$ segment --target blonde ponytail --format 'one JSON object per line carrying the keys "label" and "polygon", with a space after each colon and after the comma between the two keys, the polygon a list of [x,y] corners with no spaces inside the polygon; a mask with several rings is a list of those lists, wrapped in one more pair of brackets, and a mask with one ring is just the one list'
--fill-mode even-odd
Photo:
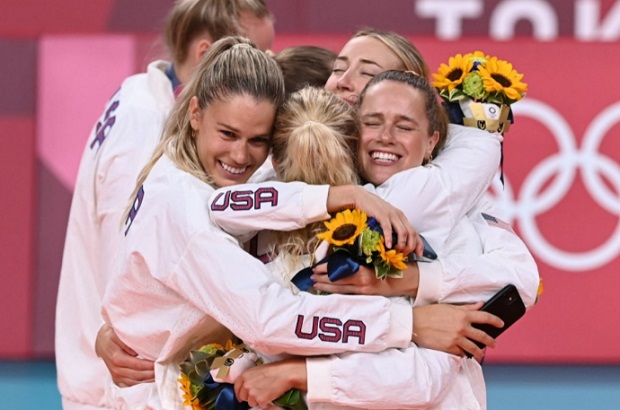
{"label": "blonde ponytail", "polygon": [[[279,179],[284,182],[299,181],[317,185],[327,184],[334,186],[358,183],[356,162],[355,157],[360,130],[359,120],[354,109],[331,93],[321,88],[307,87],[291,95],[278,114],[274,128],[272,157]],[[290,256],[293,263],[297,263],[299,256],[313,251],[317,243],[316,235],[322,228],[322,223],[315,223],[296,231],[276,234],[276,246],[279,253]]]}

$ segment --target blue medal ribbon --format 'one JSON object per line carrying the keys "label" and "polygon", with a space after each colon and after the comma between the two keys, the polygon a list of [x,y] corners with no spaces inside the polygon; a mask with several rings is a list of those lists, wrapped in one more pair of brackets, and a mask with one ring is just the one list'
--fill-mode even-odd
{"label": "blue medal ribbon", "polygon": [[310,278],[313,273],[313,269],[320,264],[327,263],[327,275],[332,282],[348,277],[356,273],[362,264],[348,252],[344,250],[337,250],[337,251],[329,255],[313,265],[299,271],[291,280],[300,290],[305,291],[313,287],[314,281]]}
{"label": "blue medal ribbon", "polygon": [[209,391],[215,391],[220,390],[215,401],[215,410],[248,410],[250,407],[247,402],[239,402],[235,396],[234,387],[232,384],[216,382],[209,373],[204,379],[203,383]]}

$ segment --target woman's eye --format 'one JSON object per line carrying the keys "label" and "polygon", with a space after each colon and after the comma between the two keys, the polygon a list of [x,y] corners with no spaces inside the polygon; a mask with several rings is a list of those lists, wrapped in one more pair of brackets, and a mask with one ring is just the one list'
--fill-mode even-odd
{"label": "woman's eye", "polygon": [[367,72],[362,72],[361,74],[364,76],[371,78],[373,78],[377,75],[376,74]]}
{"label": "woman's eye", "polygon": [[265,138],[261,137],[259,138],[255,138],[250,141],[252,144],[259,145],[266,145],[270,143],[270,142],[269,138]]}
{"label": "woman's eye", "polygon": [[224,137],[229,138],[234,138],[235,136],[234,132],[226,130],[220,130],[220,132]]}
{"label": "woman's eye", "polygon": [[363,125],[367,127],[375,127],[380,125],[380,123],[378,122],[364,122]]}

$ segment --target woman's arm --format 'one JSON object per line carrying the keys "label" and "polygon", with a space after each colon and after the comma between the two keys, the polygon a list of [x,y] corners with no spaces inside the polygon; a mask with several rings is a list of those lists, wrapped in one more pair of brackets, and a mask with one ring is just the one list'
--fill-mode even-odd
{"label": "woman's arm", "polygon": [[328,185],[311,185],[300,182],[285,183],[273,181],[254,184],[243,184],[218,189],[211,196],[208,207],[211,220],[224,231],[238,238],[250,238],[260,230],[289,231],[302,228],[311,223],[324,220],[330,218],[327,202],[330,189]]}
{"label": "woman's arm", "polygon": [[244,242],[261,230],[288,231],[302,228],[311,223],[329,219],[329,213],[347,209],[359,209],[376,219],[386,234],[386,246],[391,247],[392,231],[396,232],[400,245],[399,249],[407,253],[414,251],[421,254],[423,246],[415,230],[402,211],[361,187],[351,185],[331,187],[327,185],[309,185],[302,182],[265,182],[267,183],[238,185],[216,190],[210,198],[209,207],[211,220],[220,228]]}
{"label": "woman's arm", "polygon": [[429,407],[440,402],[450,390],[459,372],[461,361],[460,357],[432,350],[419,348],[414,345],[406,349],[392,349],[372,354],[355,353],[321,358],[306,358],[308,391],[307,398],[308,403],[326,403],[370,409],[417,409]]}
{"label": "woman's arm", "polygon": [[[174,307],[180,314],[183,309],[193,312],[187,319],[193,321],[198,312],[218,322],[256,349],[267,354],[285,353],[310,355],[352,351],[379,351],[391,347],[406,347],[412,338],[413,315],[411,306],[398,305],[383,297],[373,296],[366,297],[341,295],[319,296],[306,293],[295,295],[275,281],[262,263],[242,250],[234,239],[223,232],[211,228],[192,235],[189,245],[178,250],[179,258],[158,266],[163,250],[157,245],[136,239],[128,250],[127,273],[123,272],[108,288],[104,302],[105,315],[123,342],[140,352],[147,346],[139,346],[153,330],[136,328],[136,318],[159,311],[164,312]],[[154,225],[143,219],[141,237],[157,237],[166,221]],[[170,343],[182,342],[183,336],[194,329],[190,326],[168,330]],[[157,355],[158,349],[152,346],[149,350]],[[166,351],[177,351],[174,346],[168,346]],[[167,244],[174,250],[174,241]],[[140,309],[141,303],[149,307]],[[128,294],[132,300],[128,304]]]}
{"label": "woman's arm", "polygon": [[[487,300],[506,284],[515,284],[527,308],[532,307],[536,300],[539,281],[538,269],[535,261],[525,244],[514,232],[510,226],[497,217],[497,211],[485,197],[470,212],[467,217],[479,238],[482,249],[480,254],[469,252],[455,252],[430,264],[419,264],[419,286],[414,306],[437,302],[456,303],[469,303],[475,300]],[[478,239],[462,236],[460,241],[472,241]],[[454,238],[454,242],[459,242],[459,238]]]}
{"label": "woman's arm", "polygon": [[[234,384],[238,399],[249,401],[251,405],[264,406],[291,388],[296,388],[308,392],[307,400],[312,403],[328,403],[370,409],[410,408],[414,409],[425,408],[443,402],[447,395],[454,392],[453,387],[459,377],[462,383],[470,387],[467,374],[460,374],[462,365],[470,367],[467,359],[454,355],[419,347],[413,344],[405,349],[389,349],[385,351],[371,354],[361,353],[351,353],[318,358],[294,359],[269,364],[246,371]],[[436,304],[437,307],[420,308],[419,320],[426,315],[425,321],[443,320],[432,310],[445,309]],[[455,309],[467,312],[468,308],[453,307],[446,305],[452,320],[457,316],[452,314]],[[471,312],[476,312],[477,305]]]}
{"label": "woman's arm", "polygon": [[[374,192],[391,204],[403,211],[411,223],[427,240],[440,256],[444,255],[443,248],[444,242],[455,225],[471,208],[489,187],[499,165],[501,135],[462,126],[450,125],[447,144],[441,153],[429,165],[412,168],[396,174],[383,184],[375,188]],[[373,187],[366,186],[370,191]]]}
{"label": "woman's arm", "polygon": [[438,404],[451,390],[459,374],[462,359],[456,356],[413,346],[406,349],[389,349],[383,352],[371,354],[353,353],[346,355],[317,358],[295,358],[267,364],[246,370],[235,382],[235,390],[237,399],[248,402],[252,406],[267,408],[269,404],[290,389],[295,388],[307,392],[306,400],[310,403],[329,403],[333,405],[357,407],[367,409],[421,409]]}

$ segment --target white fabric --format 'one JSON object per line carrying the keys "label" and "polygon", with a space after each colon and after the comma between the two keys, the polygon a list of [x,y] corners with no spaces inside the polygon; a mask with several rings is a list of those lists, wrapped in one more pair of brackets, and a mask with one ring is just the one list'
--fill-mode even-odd
{"label": "white fabric", "polygon": [[164,71],[168,66],[167,62],[157,61],[149,65],[147,72],[127,78],[106,106],[99,123],[101,129],[96,125],[88,138],[81,161],[69,216],[57,301],[55,347],[59,389],[63,398],[63,409],[78,409],[111,406],[105,402],[104,393],[108,371],[103,362],[94,352],[95,337],[103,321],[100,313],[102,295],[112,269],[115,251],[121,235],[121,217],[134,187],[137,175],[147,161],[160,137],[165,119],[174,101],[172,86]]}
{"label": "white fabric", "polygon": [[498,213],[486,196],[467,214],[467,218],[459,222],[446,242],[445,256],[431,263],[419,263],[420,282],[414,306],[438,302],[461,303],[470,303],[489,300],[498,290],[511,283],[515,285],[527,308],[533,306],[536,300],[539,281],[538,269],[535,260],[523,242],[512,230],[499,227],[489,223],[482,217],[482,213],[497,217]]}
{"label": "white fabric", "polygon": [[[178,376],[178,363],[184,359],[189,350],[224,335],[220,323],[257,350],[271,354],[283,353],[311,355],[351,351],[380,351],[390,347],[404,347],[410,344],[412,320],[411,307],[392,303],[389,299],[375,296],[364,297],[343,295],[317,296],[305,293],[296,295],[272,280],[265,266],[240,248],[236,240],[213,225],[204,209],[214,189],[189,174],[180,170],[165,155],[155,165],[144,184],[144,197],[126,236],[121,254],[122,265],[117,277],[109,283],[103,300],[104,316],[112,324],[120,338],[144,357],[155,361],[155,383],[121,389],[112,387],[117,407],[181,409],[178,385],[175,381]],[[352,319],[365,326],[365,338],[349,337],[346,342],[301,337],[296,335],[296,324],[300,315],[306,319],[302,331],[310,334],[312,318],[334,318],[344,324]]]}
{"label": "white fabric", "polygon": [[[320,402],[341,403],[368,409],[373,408],[486,409],[486,389],[481,368],[474,360],[456,357],[445,353],[419,348],[413,346],[404,350],[390,349],[379,354],[370,355],[361,353],[335,356],[321,360],[310,358],[306,359],[308,378],[308,399],[310,403],[317,402],[319,408],[339,408],[326,405]],[[528,309],[534,304],[539,278],[536,263],[523,242],[514,232],[487,223],[481,216],[482,211],[494,216],[498,214],[487,200],[483,199],[457,225],[446,241],[443,257],[431,263],[418,263],[420,278],[418,293],[413,307],[436,302],[449,303],[470,303],[488,299],[508,283],[516,285]],[[389,396],[399,402],[385,401]],[[348,373],[353,377],[342,377]],[[370,369],[365,372],[359,369]]]}
{"label": "white fabric", "polygon": [[[528,302],[538,283],[537,269],[527,249],[516,235],[505,236],[506,231],[490,226],[477,218],[482,210],[494,214],[488,203],[482,198],[495,174],[499,158],[501,136],[473,129],[451,125],[449,138],[443,152],[431,164],[397,173],[378,188],[366,187],[405,212],[410,221],[438,252],[442,262],[418,263],[421,273],[419,294],[416,304],[436,302],[473,302],[488,298],[506,283],[515,283]],[[312,409],[342,408],[337,404],[368,408],[486,409],[486,391],[480,367],[475,361],[413,346],[404,350],[391,349],[377,354],[350,353],[326,358],[307,358],[308,400]],[[240,213],[226,210],[212,214],[213,220],[225,230],[232,230],[237,234],[264,228],[284,230],[298,228],[295,224],[266,225],[257,223],[252,217],[274,213],[274,209],[264,208]],[[280,222],[295,218],[295,207],[281,200],[277,217]],[[291,185],[287,188],[280,186],[278,191],[289,197],[301,195],[302,185]],[[261,185],[247,185],[223,190],[256,191]],[[460,299],[453,295],[460,290],[463,294]],[[431,300],[438,293],[446,297]],[[447,267],[442,273],[440,263]],[[494,255],[482,257],[483,252]]]}

